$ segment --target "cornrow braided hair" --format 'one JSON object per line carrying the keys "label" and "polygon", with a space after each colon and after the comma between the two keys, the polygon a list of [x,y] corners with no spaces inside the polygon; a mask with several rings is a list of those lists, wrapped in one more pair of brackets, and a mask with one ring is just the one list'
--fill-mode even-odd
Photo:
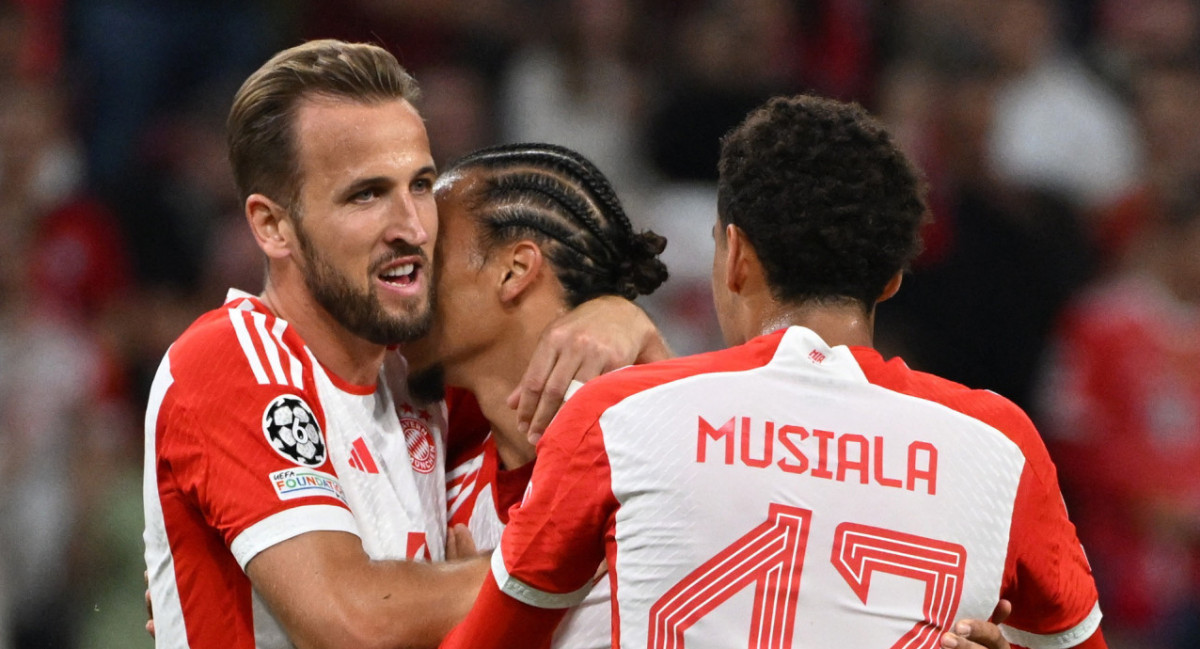
{"label": "cornrow braided hair", "polygon": [[552,144],[524,143],[488,147],[467,155],[451,164],[445,174],[479,167],[489,172],[472,198],[471,207],[480,226],[485,250],[526,236],[540,243],[573,307],[599,295],[619,295],[628,299],[652,292],[668,278],[668,271],[658,256],[666,247],[666,239],[650,231],[635,233],[611,184],[595,165],[574,150]]}

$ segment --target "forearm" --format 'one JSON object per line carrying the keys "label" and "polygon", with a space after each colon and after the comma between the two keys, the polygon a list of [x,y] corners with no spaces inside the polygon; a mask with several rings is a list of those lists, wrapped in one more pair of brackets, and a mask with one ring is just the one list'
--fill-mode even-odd
{"label": "forearm", "polygon": [[[371,629],[366,641],[373,637],[384,641],[377,646],[392,647],[435,647],[469,612],[488,569],[487,559],[479,558],[442,563],[421,563],[402,561],[372,562],[360,583],[362,594],[350,623]],[[369,646],[357,643],[352,646]]]}
{"label": "forearm", "polygon": [[251,561],[246,570],[261,596],[282,624],[290,639],[300,649],[328,649],[346,647],[374,649],[434,647],[470,609],[489,566],[484,557],[461,561],[441,563],[368,560],[356,536],[342,535],[352,540],[352,545],[343,537],[322,548],[314,548],[311,539],[296,538],[272,547]]}

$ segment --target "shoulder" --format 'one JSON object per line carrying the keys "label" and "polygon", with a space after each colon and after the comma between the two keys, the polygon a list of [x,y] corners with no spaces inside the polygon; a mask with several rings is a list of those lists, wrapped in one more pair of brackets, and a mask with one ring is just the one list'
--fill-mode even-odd
{"label": "shoulder", "polygon": [[974,389],[939,376],[911,369],[899,357],[884,361],[875,350],[864,348],[852,348],[853,353],[869,383],[878,387],[937,405],[967,416],[999,432],[1016,444],[1027,457],[1045,455],[1044,445],[1036,428],[1027,413],[1007,398],[990,390]]}
{"label": "shoulder", "polygon": [[765,366],[772,360],[783,336],[783,332],[757,337],[745,344],[722,350],[640,365],[629,366],[596,378],[583,385],[564,405],[564,410],[569,409],[576,413],[588,413],[597,418],[606,410],[629,398],[652,390],[669,389],[690,378],[711,374],[749,371]]}
{"label": "shoulder", "polygon": [[230,302],[201,316],[177,339],[168,352],[172,375],[177,382],[199,382],[211,388],[219,384],[235,388],[248,385],[280,384],[301,387],[309,361],[302,342],[286,323],[258,306],[256,302],[247,299]]}

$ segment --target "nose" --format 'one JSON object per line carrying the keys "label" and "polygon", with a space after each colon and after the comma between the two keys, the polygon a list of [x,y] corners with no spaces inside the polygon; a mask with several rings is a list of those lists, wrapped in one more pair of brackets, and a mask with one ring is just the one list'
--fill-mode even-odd
{"label": "nose", "polygon": [[389,242],[401,241],[414,246],[422,246],[431,240],[431,233],[422,220],[423,210],[432,210],[436,208],[425,206],[409,192],[401,192],[392,210],[388,214],[389,220],[385,234],[385,240]]}

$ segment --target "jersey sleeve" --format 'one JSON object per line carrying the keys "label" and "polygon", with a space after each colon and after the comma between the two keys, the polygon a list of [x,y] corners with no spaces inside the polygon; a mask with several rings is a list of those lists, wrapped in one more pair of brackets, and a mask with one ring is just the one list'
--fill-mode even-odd
{"label": "jersey sleeve", "polygon": [[538,456],[524,500],[512,508],[499,548],[492,556],[492,571],[467,619],[447,638],[444,647],[473,647],[545,646],[568,608],[578,605],[588,593],[605,551],[605,535],[609,532],[617,504],[611,490],[610,470],[595,410],[574,399],[566,404],[538,444]]}
{"label": "jersey sleeve", "polygon": [[566,613],[566,609],[546,609],[526,604],[500,591],[493,576],[489,574],[469,614],[446,638],[440,646],[443,649],[501,649],[513,646],[527,647],[531,649],[545,649],[550,647],[553,632]]}
{"label": "jersey sleeve", "polygon": [[1062,649],[1079,646],[1094,647],[1104,645],[1100,629],[1101,614],[1092,571],[1070,520],[1059,489],[1055,471],[1044,446],[1026,418],[1023,423],[1030,433],[1022,436],[1021,445],[1026,454],[1027,461],[1020,480],[1013,514],[1009,550],[1001,596],[1013,603],[1013,613],[1005,623],[1005,635],[1015,644],[1032,649]]}
{"label": "jersey sleeve", "polygon": [[[227,330],[204,332],[169,352],[174,382],[163,402],[158,421],[159,458],[172,484],[230,549],[242,568],[260,551],[307,531],[334,530],[359,534],[325,445],[325,420],[310,372],[272,371],[288,362],[301,363],[279,341],[280,335],[259,335],[252,313],[231,311],[230,318],[242,318],[248,334],[240,339]],[[255,372],[249,356],[255,355],[261,372]]]}
{"label": "jersey sleeve", "polygon": [[610,529],[617,506],[611,487],[611,473],[596,410],[577,398],[567,402],[538,445],[538,457],[523,501],[511,509],[499,550],[493,559],[493,574],[500,590],[528,604],[544,608],[563,608],[577,605],[591,588],[591,580],[604,557],[606,532]]}

